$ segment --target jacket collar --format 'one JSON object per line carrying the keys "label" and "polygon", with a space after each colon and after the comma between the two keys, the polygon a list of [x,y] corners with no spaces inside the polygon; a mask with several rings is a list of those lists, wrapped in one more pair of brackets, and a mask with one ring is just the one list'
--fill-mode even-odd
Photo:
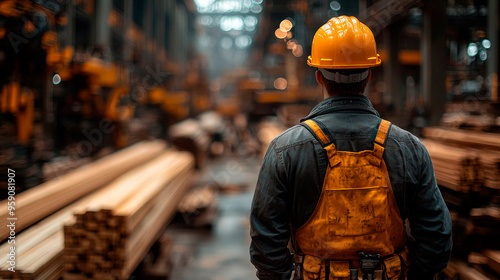
{"label": "jacket collar", "polygon": [[346,111],[364,113],[368,113],[373,114],[379,117],[381,116],[378,113],[373,107],[372,103],[370,101],[366,96],[362,95],[350,96],[352,95],[341,95],[337,96],[332,96],[324,100],[314,107],[310,114],[305,118],[301,119],[301,122],[315,117],[321,115],[341,111]]}

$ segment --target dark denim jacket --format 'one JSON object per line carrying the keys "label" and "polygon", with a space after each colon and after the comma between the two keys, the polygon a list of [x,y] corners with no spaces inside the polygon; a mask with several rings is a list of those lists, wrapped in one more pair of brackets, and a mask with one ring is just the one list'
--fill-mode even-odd
{"label": "dark denim jacket", "polygon": [[[312,214],[319,199],[327,167],[327,156],[321,145],[307,129],[299,124],[289,129],[273,140],[268,149],[262,164],[252,204],[250,221],[252,241],[250,247],[251,260],[257,269],[258,279],[289,279],[292,267],[292,259],[287,247],[292,229],[296,229],[305,223]],[[410,250],[410,279],[430,279],[447,265],[452,248],[450,215],[436,183],[432,163],[427,151],[418,138],[392,124],[385,146],[384,158],[398,206],[403,220],[409,219],[412,239],[408,243]],[[316,106],[306,119],[313,118],[322,122],[333,136],[337,150],[358,152],[373,149],[374,133],[380,121],[379,116],[368,99],[361,96],[336,96],[326,99]]]}

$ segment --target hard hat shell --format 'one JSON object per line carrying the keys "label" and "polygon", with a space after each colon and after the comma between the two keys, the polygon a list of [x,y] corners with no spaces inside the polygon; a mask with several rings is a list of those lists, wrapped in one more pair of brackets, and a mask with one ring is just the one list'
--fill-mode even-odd
{"label": "hard hat shell", "polygon": [[313,39],[311,54],[308,58],[307,64],[312,67],[331,69],[354,69],[375,67],[381,65],[381,59],[379,54],[377,54],[376,43],[372,31],[364,24],[359,21],[356,17],[342,16],[331,18],[328,22],[318,29]]}

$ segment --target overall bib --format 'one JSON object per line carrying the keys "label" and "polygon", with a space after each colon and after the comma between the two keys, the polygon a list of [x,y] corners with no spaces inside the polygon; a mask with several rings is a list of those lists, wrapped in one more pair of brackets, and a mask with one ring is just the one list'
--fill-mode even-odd
{"label": "overall bib", "polygon": [[373,150],[367,150],[359,152],[337,151],[331,134],[321,122],[310,119],[302,123],[322,144],[328,156],[328,165],[321,194],[314,212],[305,224],[293,232],[292,239],[296,253],[295,260],[297,279],[358,279],[353,274],[353,269],[361,278],[360,256],[359,252],[380,256],[380,262],[376,265],[375,276],[362,279],[405,279],[408,263],[408,252],[406,246],[406,231],[395,200],[387,170],[383,157],[385,140],[391,126],[390,122],[383,119],[377,129]]}

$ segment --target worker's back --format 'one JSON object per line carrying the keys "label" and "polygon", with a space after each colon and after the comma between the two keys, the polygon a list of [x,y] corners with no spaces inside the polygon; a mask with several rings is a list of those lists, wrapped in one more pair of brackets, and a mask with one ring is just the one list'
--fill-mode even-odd
{"label": "worker's back", "polygon": [[[315,76],[325,99],[315,107],[303,122],[280,135],[270,144],[262,164],[253,201],[250,221],[252,242],[250,248],[251,260],[258,270],[257,275],[260,279],[288,279],[294,262],[297,279],[356,279],[361,271],[364,279],[382,279],[382,272],[390,280],[404,278],[408,266],[408,279],[430,280],[447,265],[451,251],[451,218],[436,183],[431,160],[423,144],[414,136],[396,126],[382,122],[370,101],[363,94],[371,77],[371,68],[382,64],[371,29],[354,17],[341,16],[332,18],[318,30],[314,36],[307,64],[317,69]],[[407,242],[403,223],[407,218],[410,222],[411,234],[414,239]],[[293,260],[287,246],[291,236],[296,254]]]}
{"label": "worker's back", "polygon": [[[268,256],[268,248],[260,247],[256,244],[263,233],[277,243],[287,243],[289,236],[306,224],[313,216],[321,196],[329,163],[328,154],[320,140],[303,125],[296,125],[277,137],[270,145],[262,166],[253,203],[251,220],[253,243],[251,247],[252,262],[259,267],[260,257],[267,257],[266,263],[273,263],[278,260]],[[435,182],[432,164],[425,148],[417,138],[393,124],[387,135],[384,145],[383,159],[387,167],[388,175],[396,203],[398,209],[392,209],[394,215],[401,214],[400,224],[409,217],[413,234],[416,239],[416,246],[420,246],[419,242],[425,242],[426,246],[413,252],[414,267],[426,275],[442,269],[448,261],[451,248],[450,236],[451,228],[449,213]],[[312,119],[316,120],[324,130],[330,133],[337,151],[354,152],[373,150],[378,126],[381,120],[366,96],[357,96],[333,96],[322,101],[305,120]],[[321,250],[319,243],[314,243],[314,236],[309,232],[303,236],[308,236],[316,251]],[[391,225],[385,225],[388,232],[400,231],[400,225],[395,230]],[[346,259],[344,255],[328,256],[328,259]],[[397,247],[394,253],[401,249],[400,240],[394,240]],[[279,267],[291,260],[280,259]],[[356,247],[360,251],[366,250],[371,253],[370,248]],[[372,243],[380,243],[378,239]]]}

